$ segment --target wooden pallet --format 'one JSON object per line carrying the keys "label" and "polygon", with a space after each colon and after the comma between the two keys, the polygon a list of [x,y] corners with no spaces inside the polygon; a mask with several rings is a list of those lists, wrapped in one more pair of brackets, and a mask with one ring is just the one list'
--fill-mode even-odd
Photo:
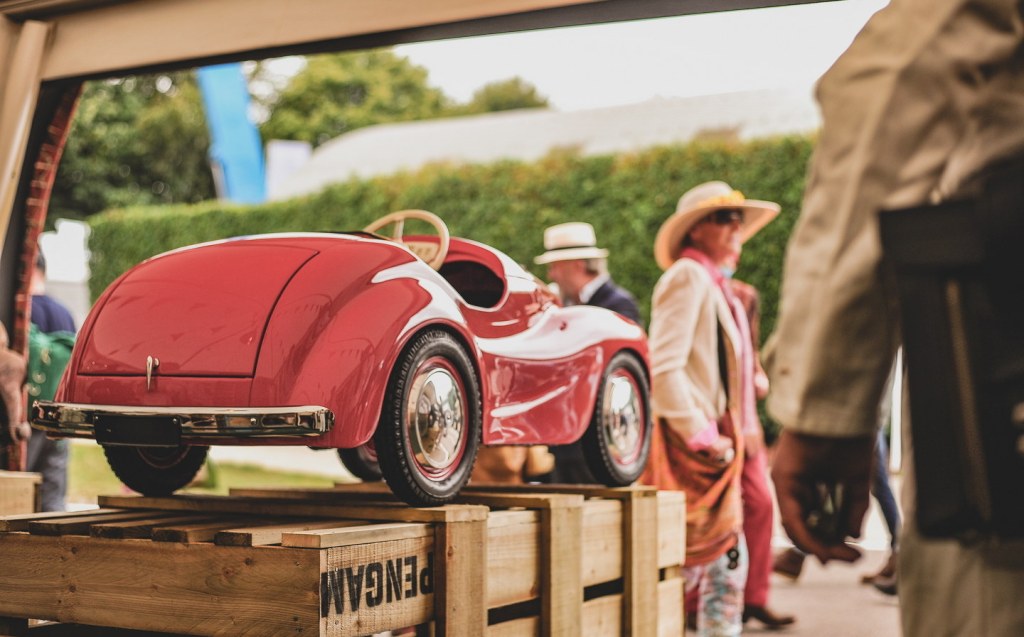
{"label": "wooden pallet", "polygon": [[6,515],[28,513],[39,510],[40,486],[43,478],[40,473],[0,471],[0,515]]}
{"label": "wooden pallet", "polygon": [[[532,635],[677,637],[683,633],[682,591],[685,515],[682,495],[648,489],[471,487],[456,504],[432,509],[411,508],[398,502],[381,485],[346,485],[324,490],[237,490],[229,496],[101,497],[99,511],[0,517],[0,635],[90,635],[82,625],[175,634],[268,636],[289,635],[355,636],[412,626],[430,626],[435,635],[509,637]],[[53,620],[60,625],[34,627],[29,620]]]}

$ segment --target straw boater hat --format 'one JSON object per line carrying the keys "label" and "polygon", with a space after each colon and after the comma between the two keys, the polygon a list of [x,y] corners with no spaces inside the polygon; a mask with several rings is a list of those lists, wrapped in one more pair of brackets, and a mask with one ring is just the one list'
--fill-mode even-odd
{"label": "straw boater hat", "polygon": [[546,252],[534,259],[536,264],[547,264],[557,261],[602,258],[608,257],[608,250],[596,247],[596,236],[592,225],[584,222],[569,222],[547,228],[544,233],[544,247]]}
{"label": "straw boater hat", "polygon": [[656,262],[662,270],[667,270],[677,258],[682,240],[693,226],[707,215],[718,209],[740,208],[744,210],[744,219],[741,226],[741,240],[745,242],[773,219],[780,212],[780,206],[772,202],[746,199],[742,193],[733,189],[723,181],[711,181],[699,185],[688,191],[679,199],[676,210],[661,226],[655,239],[654,252]]}

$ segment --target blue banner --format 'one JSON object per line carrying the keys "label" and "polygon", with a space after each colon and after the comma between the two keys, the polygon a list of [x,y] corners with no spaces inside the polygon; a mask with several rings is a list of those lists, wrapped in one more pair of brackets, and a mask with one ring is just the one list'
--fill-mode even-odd
{"label": "blue banner", "polygon": [[239,63],[234,63],[201,68],[196,71],[211,138],[210,154],[214,169],[218,195],[222,199],[240,203],[262,203],[266,197],[263,153],[259,132],[248,117],[249,99],[248,88]]}

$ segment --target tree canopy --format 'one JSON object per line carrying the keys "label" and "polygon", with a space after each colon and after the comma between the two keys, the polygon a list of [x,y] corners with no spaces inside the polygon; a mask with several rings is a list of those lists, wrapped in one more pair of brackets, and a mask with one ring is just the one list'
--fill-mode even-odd
{"label": "tree canopy", "polygon": [[[208,155],[210,138],[194,72],[180,72],[87,82],[76,113],[52,193],[49,218],[82,218],[107,209],[175,203],[193,203],[217,197]],[[262,87],[254,99],[255,108],[267,118],[260,130],[264,139],[303,140],[318,145],[339,135],[370,125],[547,105],[547,100],[520,77],[491,83],[478,90],[467,104],[458,104],[428,82],[427,70],[387,49],[310,56],[305,67],[286,82],[258,63],[250,72],[250,83]]]}
{"label": "tree canopy", "polygon": [[50,204],[50,217],[81,218],[109,208],[164,203],[192,203],[213,198],[215,190],[208,159],[209,138],[197,85],[191,72],[176,73],[87,83],[80,100],[56,178]]}
{"label": "tree canopy", "polygon": [[472,99],[461,110],[466,113],[479,113],[494,112],[518,109],[545,107],[549,106],[548,99],[538,93],[536,87],[519,77],[514,77],[508,79],[489,83],[474,92]]}
{"label": "tree canopy", "polygon": [[261,129],[264,140],[273,139],[303,140],[317,146],[339,135],[370,125],[392,122],[435,118],[447,114],[450,102],[441,90],[428,85],[427,70],[386,49],[348,53],[328,54],[310,58],[306,67],[295,76],[271,106],[269,118]]}

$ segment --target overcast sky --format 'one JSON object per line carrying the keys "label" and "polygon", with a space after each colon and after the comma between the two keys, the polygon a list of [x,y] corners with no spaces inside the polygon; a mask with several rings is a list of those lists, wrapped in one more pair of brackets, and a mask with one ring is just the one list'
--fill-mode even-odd
{"label": "overcast sky", "polygon": [[718,13],[422,43],[397,47],[396,51],[428,69],[431,82],[459,101],[467,101],[476,89],[492,81],[518,76],[530,82],[560,110],[574,110],[641,101],[659,96],[670,97],[713,94],[787,86],[810,86],[834,62],[873,13],[888,3],[883,0],[844,0],[795,6]]}

